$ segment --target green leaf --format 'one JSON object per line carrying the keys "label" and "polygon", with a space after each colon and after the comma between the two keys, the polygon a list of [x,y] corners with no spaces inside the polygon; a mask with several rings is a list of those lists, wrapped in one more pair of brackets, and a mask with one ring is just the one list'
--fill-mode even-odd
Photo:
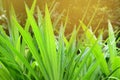
{"label": "green leaf", "polygon": [[[101,47],[99,44],[96,44],[95,47],[92,52],[93,52],[94,55],[99,63],[100,66],[103,73],[105,73],[107,75],[110,73],[109,70],[107,63],[104,57],[104,53],[103,55]],[[85,33],[87,38],[88,38],[90,44],[93,45],[94,45],[97,40],[97,39],[90,29],[88,29],[86,25],[81,21],[82,22],[80,22]]]}

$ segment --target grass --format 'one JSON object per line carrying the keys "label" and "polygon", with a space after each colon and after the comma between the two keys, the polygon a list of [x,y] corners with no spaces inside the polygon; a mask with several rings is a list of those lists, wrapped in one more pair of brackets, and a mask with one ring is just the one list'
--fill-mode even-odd
{"label": "grass", "polygon": [[[85,25],[83,21],[80,21],[80,25],[82,28],[84,32],[85,36],[84,35],[84,40],[87,45],[87,46],[79,39],[78,41],[77,38],[78,31],[76,27],[74,27],[74,29],[69,40],[65,37],[65,34],[64,34],[67,21],[64,25],[61,25],[58,36],[55,35],[53,27],[54,27],[51,21],[50,14],[47,6],[46,5],[45,12],[45,17],[42,17],[42,15],[39,9],[37,10],[38,12],[38,18],[37,22],[33,16],[35,5],[36,0],[35,0],[33,4],[31,9],[29,9],[26,4],[26,7],[27,19],[25,27],[21,26],[18,22],[17,18],[15,17],[15,13],[13,9],[11,9],[11,15],[10,22],[8,26],[10,27],[9,30],[10,35],[8,36],[5,32],[2,25],[1,27],[0,25],[0,80],[119,80],[120,78],[120,58],[117,50],[115,38],[113,29],[111,24],[109,20],[108,23],[108,28],[109,36],[107,40],[107,44],[105,44],[102,40],[102,34],[97,38],[94,34],[94,32]],[[33,33],[33,35],[28,31],[31,26]],[[57,21],[58,23],[59,17]]]}

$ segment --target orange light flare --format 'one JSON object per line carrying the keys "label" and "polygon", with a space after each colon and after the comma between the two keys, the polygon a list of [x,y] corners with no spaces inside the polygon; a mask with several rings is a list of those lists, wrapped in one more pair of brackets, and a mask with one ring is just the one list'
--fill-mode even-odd
{"label": "orange light flare", "polygon": [[113,25],[115,25],[119,26],[120,24],[120,4],[119,0],[113,0],[115,1],[111,0],[61,0],[60,3],[61,3],[59,9],[61,10],[65,9],[66,11],[66,15],[68,10],[69,12],[68,26],[66,30],[66,34],[69,33],[67,34],[71,33],[74,27],[74,25],[78,25],[77,26],[79,25],[79,20],[82,20],[88,27],[92,26],[93,32],[95,29],[95,33],[98,35],[100,30],[102,29],[105,30],[107,29],[107,20],[110,19]]}
{"label": "orange light flare", "polygon": [[[66,32],[66,34],[67,34],[71,33],[74,27],[74,25],[78,26],[79,24],[79,20],[81,20],[88,26],[92,26],[93,31],[97,33],[100,29],[102,29],[106,30],[107,28],[107,20],[110,19],[113,25],[115,25],[119,26],[120,24],[120,1],[118,0],[56,0],[54,1],[57,3],[58,3],[54,12],[51,16],[53,21],[56,20],[56,16],[57,18],[64,9],[65,11],[64,16],[61,21],[63,21],[64,22],[66,18],[66,14],[67,14],[69,10],[68,21]],[[12,3],[18,17],[20,17],[20,20],[25,22],[26,16],[24,15],[26,15],[24,3],[25,1],[29,7],[30,7],[33,1],[34,0],[3,0],[3,2],[7,12],[9,11],[10,3]],[[44,9],[46,2],[50,8],[51,3],[55,0],[43,0],[44,1],[40,0],[37,0],[37,5],[39,6],[42,11],[43,13],[44,11]],[[61,24],[61,22],[57,23],[60,24]]]}

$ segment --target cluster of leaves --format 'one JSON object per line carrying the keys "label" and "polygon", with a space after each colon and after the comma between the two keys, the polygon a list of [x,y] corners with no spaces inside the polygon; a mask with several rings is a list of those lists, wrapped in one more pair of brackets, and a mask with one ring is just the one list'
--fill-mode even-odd
{"label": "cluster of leaves", "polygon": [[[10,35],[8,36],[5,32],[2,26],[0,26],[0,79],[3,80],[89,80],[114,79],[119,80],[120,78],[120,58],[117,50],[116,49],[116,44],[114,34],[114,32],[111,24],[109,20],[108,23],[109,33],[109,37],[106,44],[105,45],[102,41],[102,36],[101,34],[99,38],[96,38],[94,34],[83,22],[84,21],[80,21],[80,25],[84,31],[86,43],[89,45],[84,45],[80,39],[76,41],[78,31],[80,27],[75,27],[73,31],[69,40],[65,37],[64,32],[66,27],[67,19],[66,20],[65,24],[60,27],[59,35],[57,37],[54,33],[53,25],[52,24],[49,11],[47,7],[47,5],[45,9],[45,17],[43,17],[39,9],[39,7],[37,11],[38,15],[38,19],[37,22],[33,16],[36,0],[34,0],[34,2],[31,8],[32,9],[29,9],[26,4],[26,12],[28,17],[24,28],[19,24],[14,11],[12,7],[11,12],[10,24],[8,26]],[[33,33],[33,35],[28,31],[30,27],[31,26]]]}

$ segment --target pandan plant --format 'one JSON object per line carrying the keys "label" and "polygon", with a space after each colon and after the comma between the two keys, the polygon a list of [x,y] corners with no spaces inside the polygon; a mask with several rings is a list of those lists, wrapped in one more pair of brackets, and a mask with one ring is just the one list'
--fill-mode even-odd
{"label": "pandan plant", "polygon": [[[86,41],[87,45],[84,45],[82,41],[80,39],[82,38],[77,39],[77,35],[80,27],[74,27],[74,28],[69,40],[68,41],[64,33],[66,28],[67,21],[67,17],[65,24],[61,24],[61,25],[58,36],[54,32],[53,25],[51,21],[50,14],[47,6],[46,4],[45,12],[45,16],[42,16],[41,11],[40,13],[39,7],[37,10],[38,18],[37,22],[33,16],[36,0],[34,0],[34,2],[31,9],[28,8],[27,4],[25,4],[26,8],[27,18],[26,24],[24,27],[20,25],[15,15],[14,9],[12,7],[11,10],[11,17],[9,23],[9,35],[7,35],[2,26],[1,24],[0,29],[0,79],[3,80],[99,80],[116,79],[116,80],[120,79],[120,58],[117,50],[116,49],[116,43],[113,28],[110,21],[108,19],[108,28],[109,36],[107,40],[107,44],[105,44],[102,40],[102,30],[99,37],[98,38],[95,36],[93,31],[88,26],[87,27],[81,19],[80,21],[80,26],[81,26],[83,30],[85,35],[84,37],[84,41]],[[29,31],[30,27],[32,28],[33,33],[32,35]]]}

